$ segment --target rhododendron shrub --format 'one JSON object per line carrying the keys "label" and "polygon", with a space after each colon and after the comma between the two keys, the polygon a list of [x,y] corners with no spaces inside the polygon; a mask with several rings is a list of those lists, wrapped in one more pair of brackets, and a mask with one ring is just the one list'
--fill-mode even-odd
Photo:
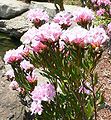
{"label": "rhododendron shrub", "polygon": [[[99,27],[90,28],[90,24],[94,18],[93,12],[87,8],[82,8],[79,12],[72,15],[68,12],[63,11],[63,12],[58,13],[50,23],[46,23],[42,25],[38,28],[32,28],[27,31],[21,38],[22,45],[16,49],[11,50],[7,51],[4,57],[5,64],[11,64],[12,70],[7,72],[6,75],[11,82],[10,87],[13,91],[14,90],[18,91],[21,98],[23,102],[31,112],[31,114],[35,119],[42,120],[85,120],[90,120],[97,119],[97,112],[101,106],[104,102],[101,90],[101,85],[98,85],[98,77],[95,71],[96,66],[100,59],[103,51],[103,46],[108,38],[104,29]],[[37,74],[37,69],[40,69],[40,74],[49,80],[38,83],[41,79]],[[79,26],[71,26],[74,22],[79,22]],[[44,16],[39,16],[40,20]],[[108,28],[110,34],[110,24]],[[37,18],[34,12],[34,17]]]}

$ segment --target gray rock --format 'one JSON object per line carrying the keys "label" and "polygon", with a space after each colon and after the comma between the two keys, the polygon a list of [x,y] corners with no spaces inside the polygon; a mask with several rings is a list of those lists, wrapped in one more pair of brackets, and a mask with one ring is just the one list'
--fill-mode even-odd
{"label": "gray rock", "polygon": [[0,18],[7,19],[15,17],[21,14],[29,9],[29,4],[24,3],[20,1],[14,0],[1,0],[0,3]]}
{"label": "gray rock", "polygon": [[28,21],[26,17],[27,13],[26,11],[25,13],[24,13],[21,15],[17,17],[13,18],[9,20],[0,20],[0,32],[6,33],[7,34],[12,37],[19,38],[20,38],[23,33],[27,31],[31,23]]}
{"label": "gray rock", "polygon": [[[34,25],[29,21],[27,19],[27,12],[26,12],[21,15],[17,17],[13,18],[9,20],[0,20],[0,32],[6,33],[10,35],[8,36],[19,38],[23,35],[24,31],[25,32],[31,27]],[[31,4],[29,8],[32,9],[37,8],[41,8],[47,11],[50,17],[50,19],[52,19],[56,13],[55,8],[53,3],[37,2],[31,2]],[[70,11],[72,11],[76,8],[78,7],[70,5],[65,5],[65,10]]]}

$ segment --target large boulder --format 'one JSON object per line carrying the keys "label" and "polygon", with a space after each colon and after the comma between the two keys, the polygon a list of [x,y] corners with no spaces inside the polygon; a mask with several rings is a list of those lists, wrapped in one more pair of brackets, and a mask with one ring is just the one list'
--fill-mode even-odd
{"label": "large boulder", "polygon": [[[7,34],[12,37],[19,38],[23,35],[23,33],[27,31],[30,27],[32,27],[33,24],[29,21],[27,19],[27,12],[26,12],[22,14],[21,15],[8,20],[0,20],[0,32],[6,33]],[[55,14],[56,14],[54,5],[51,3],[47,3],[35,2],[31,2],[30,9],[39,8],[41,8],[47,11],[51,19]]]}
{"label": "large boulder", "polygon": [[0,20],[0,32],[2,32],[7,34],[11,37],[18,38],[22,37],[20,36],[24,34],[23,33],[27,31],[30,26],[32,26],[32,24],[28,21],[26,15],[27,17],[27,13],[28,12],[24,13],[21,15],[17,17],[13,18],[9,20]]}
{"label": "large boulder", "polygon": [[14,0],[0,0],[0,19],[7,19],[15,17],[21,14],[29,9],[29,4],[24,3],[20,1]]}
{"label": "large boulder", "polygon": [[[16,17],[9,20],[0,20],[0,32],[2,32],[8,34],[10,35],[8,36],[19,38],[23,35],[23,33],[27,31],[30,27],[32,27],[33,24],[29,21],[27,19],[27,12],[26,12],[21,15]],[[40,2],[36,2],[32,1],[30,5],[29,9],[40,8],[46,10],[50,17],[50,19],[52,19],[56,13],[55,7],[53,3]],[[65,10],[69,11],[73,11],[76,7],[77,9],[77,6],[67,5],[65,5]]]}

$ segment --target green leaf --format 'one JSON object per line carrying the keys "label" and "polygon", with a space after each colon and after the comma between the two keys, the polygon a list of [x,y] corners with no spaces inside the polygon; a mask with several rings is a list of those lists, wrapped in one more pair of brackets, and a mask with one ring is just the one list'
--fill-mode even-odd
{"label": "green leaf", "polygon": [[85,107],[85,112],[87,116],[88,120],[92,117],[94,109],[94,108],[91,104],[89,100],[87,104]]}

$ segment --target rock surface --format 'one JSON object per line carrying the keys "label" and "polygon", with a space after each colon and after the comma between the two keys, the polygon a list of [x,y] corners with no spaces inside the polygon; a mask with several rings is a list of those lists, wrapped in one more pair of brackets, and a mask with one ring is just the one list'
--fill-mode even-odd
{"label": "rock surface", "polygon": [[11,91],[9,88],[9,86],[10,82],[5,79],[7,78],[3,76],[5,72],[5,70],[3,66],[4,66],[4,64],[0,56],[0,120],[23,120],[23,114],[22,110],[23,112],[23,107],[20,102],[17,96],[17,93],[15,91]]}
{"label": "rock surface", "polygon": [[21,14],[29,9],[29,5],[20,1],[14,0],[0,0],[0,18],[5,19],[7,19],[15,17]]}
{"label": "rock surface", "polygon": [[[34,116],[30,116],[30,113],[29,115],[26,111],[25,113],[25,109],[24,107],[21,103],[19,97],[17,96],[18,94],[17,92],[9,89],[9,85],[10,83],[7,79],[6,81],[6,77],[3,75],[7,72],[6,71],[10,69],[10,66],[9,65],[5,65],[5,66],[4,68],[4,64],[1,58],[0,59],[0,99],[1,97],[0,104],[0,120],[34,120],[30,118]],[[48,81],[46,78],[41,75],[40,74],[39,72],[41,71],[37,69],[37,74],[39,82],[38,84],[40,84],[44,82]]]}
{"label": "rock surface", "polygon": [[[27,19],[27,12],[26,12],[21,15],[17,17],[13,18],[9,20],[0,20],[0,32],[6,33],[10,35],[12,37],[20,38],[23,34],[25,32],[31,27],[32,27],[31,21],[30,23]],[[51,19],[56,13],[55,8],[53,3],[37,2],[31,2],[29,9],[30,7],[30,9],[37,8],[41,8],[47,11]],[[70,5],[65,5],[65,9],[68,11],[71,11],[75,9],[77,7]]]}

